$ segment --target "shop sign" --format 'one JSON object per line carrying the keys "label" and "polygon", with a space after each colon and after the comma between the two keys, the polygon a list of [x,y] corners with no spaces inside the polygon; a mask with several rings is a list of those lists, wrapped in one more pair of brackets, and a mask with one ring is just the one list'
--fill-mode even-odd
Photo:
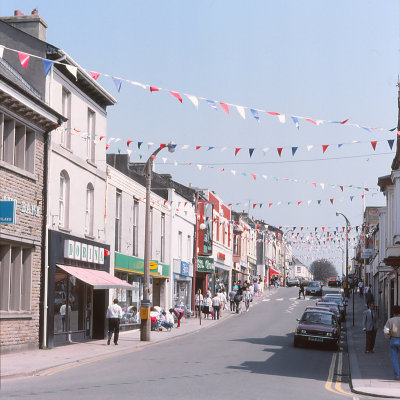
{"label": "shop sign", "polygon": [[[115,269],[122,271],[131,271],[135,273],[144,274],[144,260],[133,256],[129,256],[116,252],[115,255]],[[150,260],[150,274],[156,277],[160,276],[165,277],[170,277],[170,269],[169,265],[159,263],[155,260]]]}
{"label": "shop sign", "polygon": [[[41,217],[41,211],[39,206],[22,201],[20,205],[19,205],[17,200],[9,197],[5,195],[1,196],[0,194],[0,200],[2,201],[13,202],[15,211],[18,209],[18,205],[21,213],[22,213],[29,216],[36,217]],[[0,221],[1,223],[1,219],[0,217]]]}
{"label": "shop sign", "polygon": [[214,273],[215,271],[214,263],[214,259],[209,257],[198,257],[197,270],[199,272]]}
{"label": "shop sign", "polygon": [[0,201],[0,223],[7,224],[15,224],[16,222],[16,202],[12,201]]}
{"label": "shop sign", "polygon": [[218,252],[217,254],[217,258],[221,260],[225,260],[225,254],[221,252]]}
{"label": "shop sign", "polygon": [[80,260],[94,263],[99,264],[104,264],[104,248],[100,248],[95,246],[84,244],[78,241],[68,240],[64,240],[64,257],[69,259]]}
{"label": "shop sign", "polygon": [[247,267],[247,263],[241,260],[240,262],[240,266],[243,267],[247,268],[245,267]]}
{"label": "shop sign", "polygon": [[189,276],[189,263],[185,262],[182,261],[181,264],[181,275],[188,276]]}
{"label": "shop sign", "polygon": [[361,254],[361,258],[366,259],[368,259],[373,256],[373,249],[364,249]]}

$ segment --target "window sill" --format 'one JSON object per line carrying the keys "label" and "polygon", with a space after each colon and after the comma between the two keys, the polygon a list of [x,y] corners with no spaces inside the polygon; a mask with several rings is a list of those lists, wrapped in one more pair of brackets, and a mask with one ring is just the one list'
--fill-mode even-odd
{"label": "window sill", "polygon": [[85,238],[92,240],[96,239],[95,238],[93,235],[89,234],[85,234],[85,236],[84,234]]}
{"label": "window sill", "polygon": [[28,311],[0,311],[0,319],[32,319],[32,313]]}
{"label": "window sill", "polygon": [[73,153],[72,149],[66,146],[67,145],[60,144],[60,147],[65,150],[71,153]]}
{"label": "window sill", "polygon": [[37,180],[37,178],[35,174],[33,173],[13,165],[8,163],[4,161],[0,161],[0,167],[2,167],[8,170],[27,178],[32,180],[36,182]]}
{"label": "window sill", "polygon": [[87,163],[95,168],[97,168],[97,164],[96,166],[95,162],[92,161],[88,159],[87,160],[86,159]]}
{"label": "window sill", "polygon": [[59,226],[58,229],[63,232],[70,233],[71,231],[72,230],[65,227]]}

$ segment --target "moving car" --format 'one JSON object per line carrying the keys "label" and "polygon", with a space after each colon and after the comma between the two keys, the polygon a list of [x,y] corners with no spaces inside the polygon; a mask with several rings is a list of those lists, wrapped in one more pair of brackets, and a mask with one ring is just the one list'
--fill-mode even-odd
{"label": "moving car", "polygon": [[320,282],[318,281],[312,281],[308,283],[308,284],[305,288],[305,294],[308,295],[322,296],[322,286]]}
{"label": "moving car", "polygon": [[330,277],[328,280],[328,286],[331,287],[339,287],[340,285],[340,280],[336,277]]}
{"label": "moving car", "polygon": [[291,278],[287,280],[287,286],[290,287],[295,286],[299,286],[300,282],[299,283],[299,279],[295,278]]}
{"label": "moving car", "polygon": [[294,338],[294,346],[296,347],[302,344],[310,343],[308,344],[316,343],[327,344],[337,349],[340,336],[340,325],[335,314],[321,308],[321,310],[308,310],[306,309],[296,327]]}

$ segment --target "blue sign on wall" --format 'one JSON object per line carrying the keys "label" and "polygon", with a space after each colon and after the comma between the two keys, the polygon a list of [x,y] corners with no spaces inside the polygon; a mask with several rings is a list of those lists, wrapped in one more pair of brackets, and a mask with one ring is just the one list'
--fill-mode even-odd
{"label": "blue sign on wall", "polygon": [[15,202],[13,201],[0,201],[0,223],[5,224],[15,224],[16,218],[16,211]]}
{"label": "blue sign on wall", "polygon": [[188,276],[189,274],[189,263],[185,262],[181,262],[181,275]]}

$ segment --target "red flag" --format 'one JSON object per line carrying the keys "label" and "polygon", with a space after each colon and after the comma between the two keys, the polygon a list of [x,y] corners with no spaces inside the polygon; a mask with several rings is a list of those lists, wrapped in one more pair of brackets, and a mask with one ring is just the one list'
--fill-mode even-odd
{"label": "red flag", "polygon": [[256,174],[251,174],[251,176],[252,176],[255,181],[256,179]]}
{"label": "red flag", "polygon": [[196,146],[196,150],[199,150],[201,147],[202,146]]}
{"label": "red flag", "polygon": [[330,199],[331,204],[333,205],[334,199]]}
{"label": "red flag", "polygon": [[97,80],[100,74],[100,73],[92,71],[90,71],[90,73],[91,75],[94,80]]}
{"label": "red flag", "polygon": [[363,195],[365,194],[361,195],[362,199],[364,199],[365,195]]}
{"label": "red flag", "polygon": [[220,102],[221,107],[223,108],[225,112],[229,115],[229,108],[227,104],[222,102]]}
{"label": "red flag", "polygon": [[110,146],[110,144],[106,144],[106,151]]}
{"label": "red flag", "polygon": [[302,202],[303,201],[298,201],[297,203],[299,206]]}
{"label": "red flag", "polygon": [[150,92],[159,91],[160,89],[156,87],[152,86],[150,86]]}
{"label": "red flag", "polygon": [[19,58],[20,61],[23,68],[26,69],[27,69],[28,63],[29,63],[30,55],[27,54],[22,52],[18,52]]}
{"label": "red flag", "polygon": [[255,203],[253,203],[253,210],[255,208],[257,204]]}
{"label": "red flag", "polygon": [[343,188],[345,187],[341,186],[340,187],[340,188],[343,193]]}
{"label": "red flag", "polygon": [[371,144],[375,152],[376,149],[377,141],[371,141]]}
{"label": "red flag", "polygon": [[236,157],[237,153],[242,149],[240,148],[236,148],[235,151],[235,155]]}
{"label": "red flag", "polygon": [[339,123],[342,124],[346,124],[344,123],[348,122],[349,119],[347,119]]}
{"label": "red flag", "polygon": [[166,145],[167,144],[160,144],[160,148],[163,149]]}
{"label": "red flag", "polygon": [[164,200],[164,206],[167,202],[167,200]]}
{"label": "red flag", "polygon": [[312,182],[312,184],[316,189],[316,183],[314,182]]}
{"label": "red flag", "polygon": [[305,120],[310,122],[316,125],[318,124],[314,121],[308,118],[305,118]]}
{"label": "red flag", "polygon": [[134,142],[132,140],[128,140],[127,143],[127,147],[129,147],[130,143]]}
{"label": "red flag", "polygon": [[280,113],[267,111],[268,114],[278,116],[276,115],[280,115]]}
{"label": "red flag", "polygon": [[100,136],[99,141],[100,139],[100,141],[106,137],[107,136]]}
{"label": "red flag", "polygon": [[281,156],[281,155],[283,148],[281,147],[282,148],[277,148],[277,150],[280,158]]}
{"label": "red flag", "polygon": [[170,91],[170,93],[182,103],[182,98],[178,92]]}
{"label": "red flag", "polygon": [[323,153],[325,153],[325,152],[329,146],[330,145],[322,145]]}
{"label": "red flag", "polygon": [[269,203],[269,207],[271,207],[273,204],[274,203]]}

